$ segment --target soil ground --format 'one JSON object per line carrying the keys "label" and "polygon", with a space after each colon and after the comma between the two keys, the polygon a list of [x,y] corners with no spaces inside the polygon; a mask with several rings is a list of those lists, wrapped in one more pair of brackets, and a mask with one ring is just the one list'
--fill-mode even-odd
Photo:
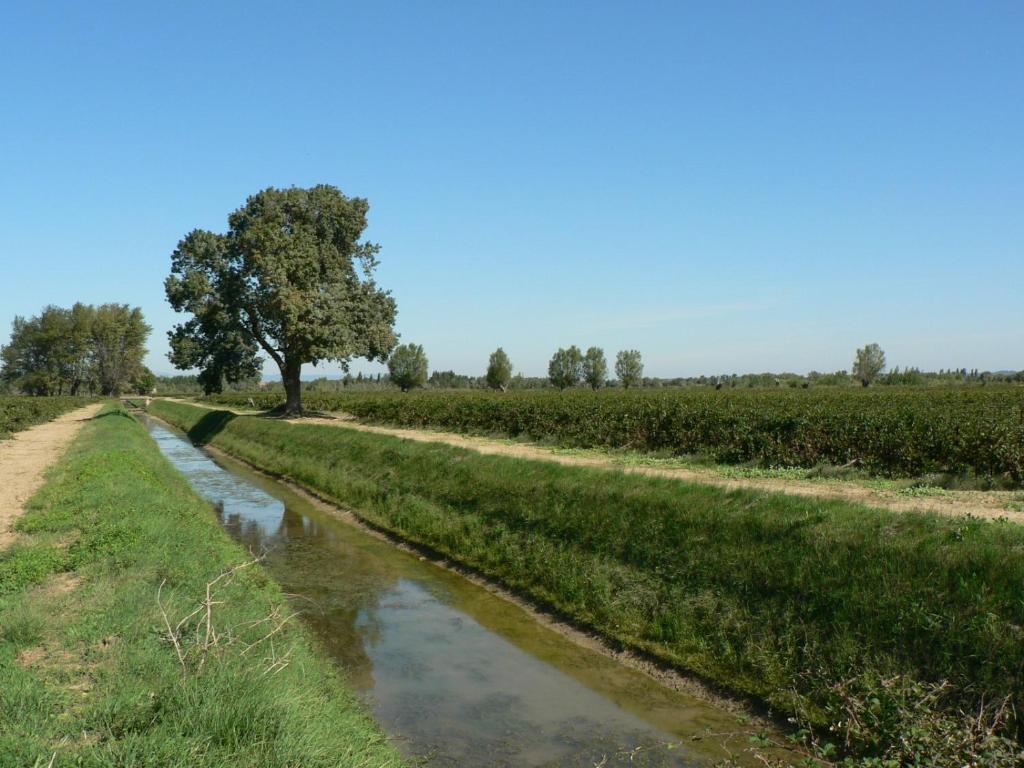
{"label": "soil ground", "polygon": [[936,495],[910,496],[895,490],[881,489],[853,480],[819,480],[767,477],[737,478],[723,477],[720,470],[713,468],[667,468],[625,465],[605,456],[572,454],[555,448],[529,443],[514,443],[497,439],[440,432],[362,424],[353,420],[304,418],[301,423],[320,423],[364,431],[375,432],[419,441],[438,442],[471,449],[484,454],[500,455],[526,459],[551,461],[567,465],[584,466],[703,483],[731,489],[750,489],[826,498],[842,499],[871,506],[900,511],[931,511],[951,515],[970,515],[991,519],[1002,517],[1024,523],[1024,510],[1011,507],[1020,497],[1019,493],[1003,491],[943,491]]}
{"label": "soil ground", "polygon": [[103,404],[94,404],[64,414],[52,421],[38,425],[14,434],[11,439],[0,441],[0,550],[10,544],[16,536],[12,529],[14,522],[24,511],[26,503],[43,483],[46,471],[59,459],[85,422],[95,416]]}

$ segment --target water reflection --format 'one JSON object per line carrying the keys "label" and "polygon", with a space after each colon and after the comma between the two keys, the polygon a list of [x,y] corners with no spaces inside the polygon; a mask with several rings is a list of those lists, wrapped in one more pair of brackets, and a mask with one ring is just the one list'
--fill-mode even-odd
{"label": "water reflection", "polygon": [[232,461],[216,463],[178,434],[149,419],[146,425],[164,452],[203,496],[218,504],[219,519],[232,536],[254,551],[266,551],[266,568],[293,598],[307,621],[387,731],[397,737],[404,752],[434,766],[589,766],[600,765],[694,766],[741,751],[747,736],[740,732],[729,738],[703,736],[740,731],[734,718],[702,702],[664,688],[643,675],[578,646],[542,626],[515,607],[459,577],[422,561],[323,513],[282,485],[254,474]]}

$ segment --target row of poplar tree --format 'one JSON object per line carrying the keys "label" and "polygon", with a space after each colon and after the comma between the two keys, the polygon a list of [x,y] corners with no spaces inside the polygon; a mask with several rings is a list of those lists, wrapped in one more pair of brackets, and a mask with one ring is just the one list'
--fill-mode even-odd
{"label": "row of poplar tree", "polygon": [[[603,349],[591,346],[584,354],[576,345],[560,349],[554,355],[549,364],[549,379],[552,385],[562,390],[584,383],[594,389],[604,386],[608,380],[608,366]],[[387,361],[390,381],[405,391],[426,385],[429,363],[422,345],[406,344],[396,348]],[[636,350],[622,350],[616,356],[615,371],[619,384],[624,387],[638,386],[642,383],[643,365],[640,352]],[[512,382],[513,366],[507,354],[501,347],[490,355],[485,379],[488,387],[505,391]]]}

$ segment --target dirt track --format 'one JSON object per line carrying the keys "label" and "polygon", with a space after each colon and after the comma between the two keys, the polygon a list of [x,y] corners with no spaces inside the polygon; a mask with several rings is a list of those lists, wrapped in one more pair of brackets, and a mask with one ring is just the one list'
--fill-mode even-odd
{"label": "dirt track", "polygon": [[471,449],[484,454],[549,461],[567,465],[582,466],[697,482],[732,489],[751,489],[786,493],[794,495],[841,499],[897,511],[932,511],[952,515],[972,515],[991,519],[1002,517],[1024,523],[1024,512],[1007,509],[1017,494],[1003,491],[949,491],[942,495],[916,497],[901,495],[894,491],[877,489],[852,481],[820,481],[783,478],[725,478],[712,469],[664,468],[624,465],[605,458],[558,453],[550,448],[533,444],[513,444],[493,439],[449,433],[361,424],[352,420],[307,418],[293,421],[324,424],[363,431],[373,432],[426,442],[439,442]]}
{"label": "dirt track", "polygon": [[94,404],[65,414],[54,420],[14,434],[11,439],[0,441],[0,549],[6,547],[15,537],[12,527],[16,519],[24,512],[25,504],[42,485],[46,471],[58,460],[86,421],[90,420],[100,408],[102,404]]}

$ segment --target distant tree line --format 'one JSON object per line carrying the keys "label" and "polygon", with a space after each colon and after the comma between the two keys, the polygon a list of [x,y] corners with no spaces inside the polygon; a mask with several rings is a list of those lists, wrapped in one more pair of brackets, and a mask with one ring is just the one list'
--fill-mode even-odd
{"label": "distant tree line", "polygon": [[[790,373],[753,373],[671,378],[645,377],[641,353],[634,349],[620,351],[616,355],[613,378],[609,378],[607,361],[603,349],[595,346],[583,351],[576,345],[556,350],[549,363],[547,378],[513,375],[513,364],[502,347],[490,355],[485,376],[471,376],[448,371],[435,371],[427,375],[428,359],[421,345],[405,345],[398,348],[389,360],[390,375],[368,381],[375,388],[397,385],[405,391],[419,387],[446,389],[474,389],[489,388],[502,391],[513,389],[590,387],[595,390],[605,387],[640,388],[682,387],[747,388],[842,386],[902,385],[921,386],[957,383],[965,384],[995,382],[1024,383],[1024,371],[982,372],[964,369],[924,372],[917,368],[895,368],[885,373],[885,353],[878,344],[872,343],[856,351],[851,369],[827,373],[813,371],[805,375]],[[338,387],[368,385],[347,376]],[[395,378],[395,372],[400,372],[401,380]]]}
{"label": "distant tree line", "polygon": [[[182,375],[156,376],[153,391],[158,394],[182,394],[195,395],[207,393],[207,387],[202,375],[180,374]],[[261,388],[261,378],[258,374],[252,377],[233,382],[222,381],[219,391],[247,392]]]}
{"label": "distant tree line", "polygon": [[78,303],[69,309],[51,305],[44,308],[38,316],[14,318],[9,344],[0,348],[0,377],[9,390],[40,396],[94,394],[115,395],[125,392],[149,392],[155,384],[155,376],[141,363],[146,353],[145,344],[151,329],[144,319],[141,309],[124,304],[104,304],[99,307]]}
{"label": "distant tree line", "polygon": [[[857,351],[852,369],[827,373],[813,371],[807,374],[765,372],[761,373],[706,375],[694,377],[645,377],[641,353],[636,350],[622,350],[616,354],[613,378],[609,378],[605,356],[602,348],[592,347],[585,353],[575,346],[558,349],[549,363],[549,376],[531,377],[514,373],[514,366],[504,349],[499,348],[489,356],[485,375],[477,376],[457,373],[452,370],[434,370],[428,374],[429,360],[421,344],[400,345],[388,359],[389,373],[366,374],[346,372],[340,380],[323,377],[303,382],[306,392],[337,392],[347,390],[385,390],[397,387],[407,391],[418,388],[443,389],[492,389],[497,391],[575,387],[670,388],[699,387],[722,389],[751,388],[793,388],[901,385],[918,386],[997,382],[1024,383],[1024,371],[993,373],[955,369],[925,372],[917,368],[896,368],[884,373],[884,352],[869,345]],[[157,391],[199,392],[203,385],[194,377],[159,377]],[[225,388],[237,391],[257,389],[279,391],[285,389],[279,380],[260,383],[256,378],[231,384],[225,383]]]}

